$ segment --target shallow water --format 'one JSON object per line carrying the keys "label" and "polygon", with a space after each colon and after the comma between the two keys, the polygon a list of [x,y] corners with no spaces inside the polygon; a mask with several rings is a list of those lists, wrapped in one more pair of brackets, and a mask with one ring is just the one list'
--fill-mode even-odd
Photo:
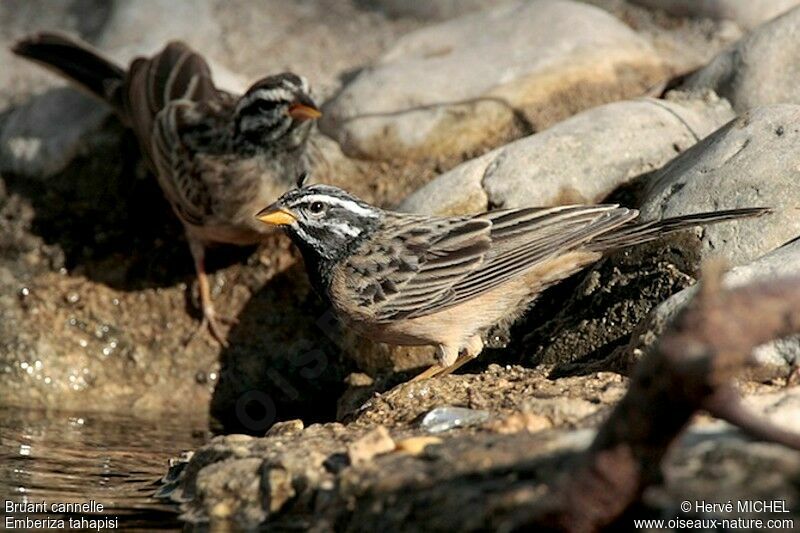
{"label": "shallow water", "polygon": [[[152,498],[160,479],[166,471],[168,459],[200,445],[207,439],[206,422],[201,419],[193,420],[172,415],[159,419],[136,419],[118,414],[49,412],[0,407],[0,499],[3,503],[1,528],[7,527],[6,518],[64,520],[64,526],[69,527],[69,518],[104,519],[106,527],[116,525],[121,528],[181,530],[177,508]],[[99,503],[104,506],[103,513],[59,513],[58,505],[64,503],[82,503],[96,510]],[[7,513],[7,501],[31,504],[45,502],[47,511]]]}

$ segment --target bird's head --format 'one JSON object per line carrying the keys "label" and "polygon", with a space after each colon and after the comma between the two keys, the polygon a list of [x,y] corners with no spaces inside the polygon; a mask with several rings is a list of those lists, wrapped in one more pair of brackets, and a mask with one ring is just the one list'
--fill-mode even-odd
{"label": "bird's head", "polygon": [[256,216],[263,223],[283,227],[303,251],[313,253],[317,259],[330,261],[342,256],[346,251],[366,237],[378,226],[383,217],[383,211],[336,187],[316,184],[305,186],[300,186],[283,194],[276,202],[259,212]]}
{"label": "bird's head", "polygon": [[261,79],[252,85],[238,101],[235,111],[235,134],[247,143],[260,146],[269,145],[279,145],[286,149],[296,148],[303,144],[309,133],[313,120],[319,118],[321,113],[311,97],[307,80],[292,73],[282,73]]}

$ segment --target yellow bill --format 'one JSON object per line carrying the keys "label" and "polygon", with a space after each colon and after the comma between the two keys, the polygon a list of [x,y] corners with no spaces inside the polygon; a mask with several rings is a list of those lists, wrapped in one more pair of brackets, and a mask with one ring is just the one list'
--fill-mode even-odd
{"label": "yellow bill", "polygon": [[300,103],[294,103],[289,107],[288,112],[289,116],[296,120],[311,120],[316,119],[322,116],[322,114],[320,110],[314,107]]}
{"label": "yellow bill", "polygon": [[290,211],[282,208],[270,206],[259,212],[256,216],[257,219],[266,224],[280,226],[293,224],[298,218]]}

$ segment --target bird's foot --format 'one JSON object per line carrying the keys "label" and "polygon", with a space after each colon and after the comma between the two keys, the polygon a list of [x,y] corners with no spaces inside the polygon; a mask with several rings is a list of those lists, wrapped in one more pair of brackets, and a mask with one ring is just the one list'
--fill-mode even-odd
{"label": "bird's foot", "polygon": [[185,343],[185,347],[189,346],[199,334],[207,329],[215,340],[224,348],[228,348],[229,344],[222,331],[220,324],[231,326],[238,323],[238,319],[234,317],[229,317],[220,315],[218,316],[213,308],[203,308],[203,319],[195,331]]}
{"label": "bird's foot", "polygon": [[418,382],[424,380],[448,375],[457,370],[462,366],[477,357],[468,352],[463,355],[459,356],[453,364],[444,368],[440,365],[434,365],[424,371],[410,380],[409,382]]}

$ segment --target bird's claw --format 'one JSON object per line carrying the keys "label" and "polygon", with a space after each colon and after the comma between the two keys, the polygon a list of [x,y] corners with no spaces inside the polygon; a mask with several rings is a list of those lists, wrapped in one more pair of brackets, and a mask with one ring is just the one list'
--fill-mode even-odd
{"label": "bird's claw", "polygon": [[224,335],[221,328],[220,323],[228,325],[233,325],[238,323],[238,318],[230,317],[217,316],[212,308],[211,310],[206,309],[203,313],[203,317],[200,324],[186,342],[184,347],[188,347],[200,333],[207,329],[215,340],[224,348],[228,348],[229,344]]}
{"label": "bird's claw", "polygon": [[466,353],[458,357],[459,358],[453,364],[447,367],[443,367],[439,365],[434,365],[424,371],[410,380],[409,382],[418,382],[426,379],[430,379],[439,376],[445,376],[450,374],[458,369],[462,366],[475,358],[477,356]]}

